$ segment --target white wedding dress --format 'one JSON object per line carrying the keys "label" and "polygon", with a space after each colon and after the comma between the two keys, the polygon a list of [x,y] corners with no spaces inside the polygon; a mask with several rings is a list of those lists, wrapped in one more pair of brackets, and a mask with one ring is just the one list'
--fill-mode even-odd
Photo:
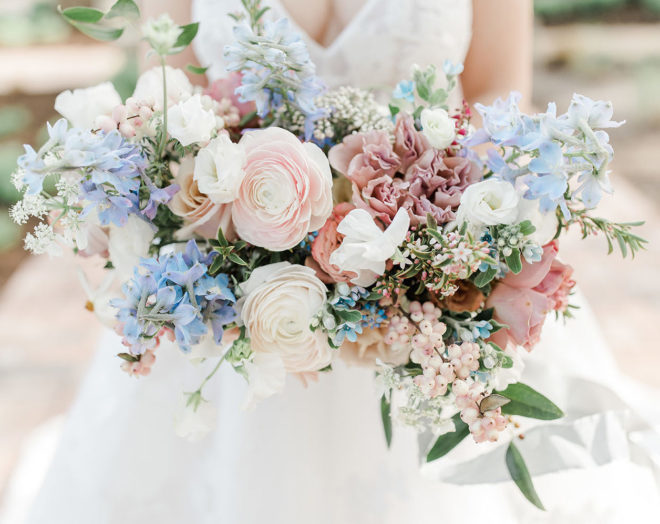
{"label": "white wedding dress", "polygon": [[[65,426],[60,444],[28,520],[30,524],[122,524],[237,523],[310,524],[474,522],[631,522],[635,515],[659,514],[658,492],[654,476],[659,438],[638,412],[651,419],[658,409],[643,407],[639,400],[653,401],[620,377],[586,304],[568,324],[548,320],[542,344],[530,355],[522,380],[553,399],[567,413],[566,419],[528,429],[520,446],[548,512],[542,513],[527,502],[508,479],[504,462],[505,443],[478,447],[467,438],[451,456],[420,469],[415,433],[395,425],[392,450],[386,449],[380,420],[378,396],[370,369],[338,367],[306,388],[290,378],[284,393],[261,403],[253,412],[240,410],[246,387],[243,379],[226,367],[208,384],[205,394],[217,410],[217,426],[202,442],[190,443],[174,435],[173,420],[183,392],[195,389],[213,362],[194,366],[174,346],[161,347],[151,377],[132,379],[118,369],[119,340],[111,331],[106,334]],[[407,76],[411,65],[463,60],[470,42],[471,8],[470,0],[370,0],[328,49],[307,38],[318,72],[328,84],[393,85]],[[199,0],[194,3],[193,18],[202,22],[195,46],[201,64],[211,64],[210,77],[223,75],[222,49],[231,39],[231,22],[225,13],[240,9],[239,0]],[[286,16],[281,4],[265,2],[273,8],[270,16]]]}

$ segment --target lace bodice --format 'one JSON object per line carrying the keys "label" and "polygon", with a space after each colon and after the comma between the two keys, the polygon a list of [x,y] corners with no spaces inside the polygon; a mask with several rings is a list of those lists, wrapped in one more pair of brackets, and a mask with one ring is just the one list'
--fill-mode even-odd
{"label": "lace bodice", "polygon": [[[430,64],[441,65],[446,58],[455,62],[464,61],[471,38],[472,0],[368,0],[352,20],[328,47],[321,46],[304,32],[291,18],[279,0],[265,0],[263,4],[271,7],[270,18],[287,17],[306,41],[319,75],[329,87],[348,84],[366,88],[381,87],[389,89],[409,74],[410,68],[414,63],[423,67]],[[232,27],[234,23],[226,13],[240,11],[240,0],[193,0],[193,20],[202,21],[199,34],[195,40],[195,51],[202,65],[209,66],[208,74],[212,80],[224,76],[223,47],[232,41]]]}

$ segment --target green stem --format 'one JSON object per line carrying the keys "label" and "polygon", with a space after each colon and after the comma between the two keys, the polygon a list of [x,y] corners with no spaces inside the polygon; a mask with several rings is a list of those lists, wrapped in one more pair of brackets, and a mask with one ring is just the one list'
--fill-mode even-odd
{"label": "green stem", "polygon": [[167,129],[168,107],[167,87],[166,78],[166,65],[165,60],[163,56],[160,57],[161,63],[162,74],[163,84],[163,123],[162,125],[160,141],[158,149],[158,156],[161,157],[164,152],[167,140]]}

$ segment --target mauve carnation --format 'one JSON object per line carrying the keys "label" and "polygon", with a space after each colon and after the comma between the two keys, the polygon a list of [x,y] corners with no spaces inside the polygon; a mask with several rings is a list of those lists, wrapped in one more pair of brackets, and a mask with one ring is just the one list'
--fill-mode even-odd
{"label": "mauve carnation", "polygon": [[427,212],[431,214],[439,223],[445,223],[455,219],[454,211],[458,208],[463,191],[470,185],[478,181],[481,177],[481,172],[476,164],[465,158],[459,157],[452,157],[444,158],[441,152],[430,149],[423,153],[421,157],[407,169],[405,180],[411,184],[404,205],[409,211],[412,225],[425,224]]}
{"label": "mauve carnation", "polygon": [[353,202],[355,206],[366,210],[375,217],[379,218],[385,225],[389,225],[408,194],[409,183],[400,178],[393,178],[388,175],[385,175],[371,180],[360,190],[356,184],[353,184]]}
{"label": "mauve carnation", "polygon": [[398,114],[394,131],[395,139],[393,149],[395,153],[399,156],[401,163],[399,170],[405,173],[409,166],[415,162],[423,153],[431,148],[427,138],[415,128],[414,120],[409,114]]}
{"label": "mauve carnation", "polygon": [[329,262],[330,255],[341,245],[344,236],[337,232],[337,226],[349,212],[356,207],[349,203],[340,203],[335,206],[331,215],[324,225],[318,230],[318,234],[312,244],[311,250],[312,258],[306,261],[306,265],[315,270],[318,278],[327,284],[339,282],[347,282],[356,277],[355,273],[348,271],[342,271],[336,266]]}
{"label": "mauve carnation", "polygon": [[400,161],[398,156],[393,150],[388,134],[384,131],[375,130],[365,133],[357,133],[345,137],[341,143],[334,146],[329,151],[328,158],[332,167],[344,175],[361,189],[372,179],[385,175],[392,175],[399,169]]}

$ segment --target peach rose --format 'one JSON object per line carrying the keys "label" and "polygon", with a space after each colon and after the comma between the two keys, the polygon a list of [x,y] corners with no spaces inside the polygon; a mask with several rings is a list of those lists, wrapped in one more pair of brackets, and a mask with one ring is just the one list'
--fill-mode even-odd
{"label": "peach rose", "polygon": [[505,324],[509,327],[501,330],[491,337],[494,342],[503,347],[510,341],[525,348],[529,351],[538,343],[546,315],[553,310],[561,310],[567,306],[567,297],[575,282],[571,280],[572,268],[556,260],[558,249],[558,242],[554,241],[544,246],[542,260],[532,264],[523,261],[523,270],[518,275],[510,273],[495,286],[486,303],[486,307],[494,307],[494,318],[499,322]]}
{"label": "peach rose", "polygon": [[352,365],[370,367],[375,367],[377,359],[391,366],[398,366],[407,363],[409,359],[409,351],[403,350],[394,351],[391,346],[385,344],[384,339],[386,333],[386,329],[382,328],[376,329],[365,329],[363,333],[358,336],[356,342],[352,342],[345,340],[341,347],[339,355],[347,364]]}
{"label": "peach rose", "polygon": [[355,206],[349,203],[339,203],[333,210],[332,214],[321,229],[318,231],[318,235],[314,240],[311,248],[312,260],[306,261],[306,265],[315,269],[317,275],[323,282],[327,284],[339,282],[347,282],[358,275],[349,271],[341,271],[336,265],[330,264],[329,260],[331,253],[337,249],[341,244],[343,236],[337,232],[337,227],[343,219]]}
{"label": "peach rose", "polygon": [[184,226],[175,235],[177,239],[184,239],[189,238],[195,233],[205,238],[215,238],[219,228],[222,228],[225,237],[231,240],[235,238],[234,230],[231,219],[231,204],[214,204],[208,197],[199,190],[197,183],[193,178],[194,170],[194,160],[186,157],[179,166],[175,179],[180,188],[170,201],[169,206],[174,214],[184,219]]}
{"label": "peach rose", "polygon": [[294,247],[304,239],[308,232],[315,231],[323,225],[332,212],[332,177],[327,159],[322,150],[312,143],[301,143],[291,132],[275,127],[245,133],[240,142],[246,153],[245,175],[241,183],[237,199],[233,202],[232,217],[238,235],[249,243],[274,251],[282,251]]}

